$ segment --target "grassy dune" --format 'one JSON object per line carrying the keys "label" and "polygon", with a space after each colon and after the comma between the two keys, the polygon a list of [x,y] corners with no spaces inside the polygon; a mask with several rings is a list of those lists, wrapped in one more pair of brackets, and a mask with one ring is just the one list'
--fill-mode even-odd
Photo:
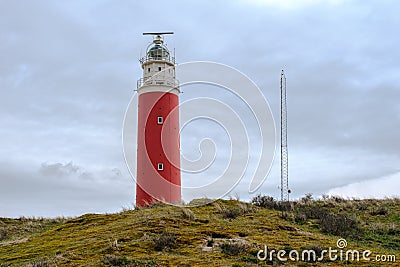
{"label": "grassy dune", "polygon": [[[260,197],[253,199],[253,204],[232,200],[220,200],[204,206],[179,208],[161,204],[155,204],[147,208],[127,210],[114,214],[88,214],[74,218],[45,219],[41,218],[22,218],[16,219],[0,218],[0,266],[199,266],[277,266],[283,264],[287,266],[341,266],[345,265],[362,266],[396,266],[400,261],[400,199],[372,200],[346,200],[339,198],[328,198],[324,200],[314,200],[310,197],[285,205],[275,202],[272,198]],[[286,251],[312,249],[318,254],[324,249],[337,249],[336,242],[339,238],[345,238],[349,245],[344,249],[372,250],[371,259],[377,254],[396,256],[396,262],[350,261],[342,260],[330,261],[327,257],[321,262],[304,261],[294,262],[290,260],[286,262],[279,260],[275,254],[271,260],[259,261],[256,255],[267,243],[269,251],[282,249]]]}

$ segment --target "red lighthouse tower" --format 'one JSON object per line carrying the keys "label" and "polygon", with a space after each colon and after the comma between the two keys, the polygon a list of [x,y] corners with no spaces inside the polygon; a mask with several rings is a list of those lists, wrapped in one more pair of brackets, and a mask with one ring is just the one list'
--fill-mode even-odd
{"label": "red lighthouse tower", "polygon": [[147,47],[146,54],[140,61],[143,71],[143,78],[139,79],[137,91],[139,96],[138,103],[138,119],[137,174],[136,205],[143,206],[158,201],[169,203],[176,203],[181,201],[180,151],[179,128],[179,97],[180,92],[179,85],[175,77],[175,58],[170,56],[170,52],[164,44],[163,39],[163,34],[173,34],[170,32],[164,33],[144,33],[144,35],[154,35],[154,41]]}

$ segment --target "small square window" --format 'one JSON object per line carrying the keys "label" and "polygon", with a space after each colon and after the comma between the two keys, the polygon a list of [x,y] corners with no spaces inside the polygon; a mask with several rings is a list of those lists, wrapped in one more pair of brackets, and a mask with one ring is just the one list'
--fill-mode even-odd
{"label": "small square window", "polygon": [[163,124],[163,117],[161,116],[160,115],[157,119],[157,123],[159,124]]}
{"label": "small square window", "polygon": [[158,70],[161,71],[163,69],[160,67],[158,67]]}
{"label": "small square window", "polygon": [[158,163],[157,166],[158,171],[159,170],[163,170],[163,163]]}

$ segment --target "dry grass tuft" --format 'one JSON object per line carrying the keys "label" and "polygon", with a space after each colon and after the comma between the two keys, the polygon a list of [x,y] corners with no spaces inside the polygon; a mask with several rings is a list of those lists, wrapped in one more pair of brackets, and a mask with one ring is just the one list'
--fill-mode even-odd
{"label": "dry grass tuft", "polygon": [[233,255],[235,256],[240,254],[246,251],[246,247],[243,243],[239,242],[238,242],[228,241],[230,242],[226,242],[219,245],[220,248],[222,253],[229,255]]}
{"label": "dry grass tuft", "polygon": [[175,234],[164,231],[164,232],[161,233],[153,237],[152,239],[154,246],[154,250],[157,251],[168,251],[172,249],[175,245],[177,242],[177,238]]}
{"label": "dry grass tuft", "polygon": [[182,208],[181,211],[181,217],[184,219],[192,221],[196,220],[195,213],[194,215],[193,211],[187,208]]}

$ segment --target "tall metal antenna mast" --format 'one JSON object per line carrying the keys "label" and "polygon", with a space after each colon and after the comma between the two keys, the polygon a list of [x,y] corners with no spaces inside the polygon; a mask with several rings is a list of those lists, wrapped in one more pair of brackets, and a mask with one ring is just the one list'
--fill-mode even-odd
{"label": "tall metal antenna mast", "polygon": [[289,201],[289,195],[291,192],[288,185],[288,156],[287,133],[287,104],[286,97],[287,99],[286,90],[286,78],[283,70],[282,69],[280,80],[281,102],[281,187],[281,202]]}

